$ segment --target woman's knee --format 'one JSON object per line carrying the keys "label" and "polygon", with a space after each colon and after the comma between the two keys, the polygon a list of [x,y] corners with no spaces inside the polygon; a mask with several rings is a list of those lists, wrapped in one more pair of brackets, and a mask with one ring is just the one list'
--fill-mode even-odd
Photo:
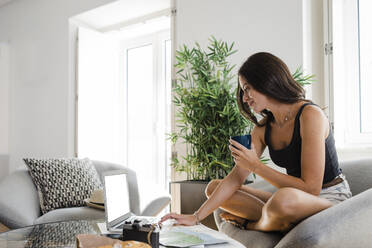
{"label": "woman's knee", "polygon": [[222,180],[220,179],[213,179],[215,180],[211,180],[208,184],[205,190],[205,193],[208,198],[209,198],[209,197],[214,191],[219,184]]}
{"label": "woman's knee", "polygon": [[267,203],[267,205],[266,210],[268,215],[273,215],[283,217],[288,217],[296,215],[297,207],[299,199],[298,193],[299,194],[298,190],[293,188],[287,187],[284,188],[281,188],[276,192],[272,196]]}

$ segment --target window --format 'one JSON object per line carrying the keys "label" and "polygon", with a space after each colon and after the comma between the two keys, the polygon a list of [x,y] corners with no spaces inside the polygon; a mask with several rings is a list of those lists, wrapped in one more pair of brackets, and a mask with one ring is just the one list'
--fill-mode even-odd
{"label": "window", "polygon": [[140,179],[148,182],[152,181],[159,185],[163,185],[164,189],[168,189],[169,175],[169,153],[170,149],[166,134],[169,133],[170,127],[170,54],[170,47],[169,32],[161,32],[156,34],[126,41],[122,43],[122,48],[124,52],[125,62],[126,100],[125,104],[126,108],[127,138],[127,163],[129,167],[135,170]]}
{"label": "window", "polygon": [[157,111],[156,96],[154,93],[155,86],[153,80],[153,46],[150,44],[142,46],[128,49],[126,53],[127,61],[127,100],[125,105],[127,106],[127,136],[128,152],[127,163],[129,167],[136,169],[136,173],[142,177],[153,176],[158,172],[154,163],[156,160],[156,133]]}
{"label": "window", "polygon": [[124,39],[118,34],[104,34],[82,28],[79,29],[78,74],[78,156],[122,164],[136,171],[140,183],[145,183],[144,187],[157,184],[163,190],[167,190],[170,176],[169,169],[170,146],[166,136],[170,131],[170,73],[171,69],[170,58],[171,45],[169,29],[165,31],[160,31],[137,38]]}
{"label": "window", "polygon": [[[171,51],[172,53],[171,40],[169,39],[165,40],[164,39],[163,45],[165,49],[163,54],[164,56],[165,70],[163,71],[166,84],[165,93],[166,99],[165,97],[166,103],[166,105],[164,110],[165,122],[169,124],[167,125],[166,126],[166,132],[167,134],[171,133],[171,104],[172,100],[171,87],[171,70],[172,66],[171,61]],[[167,183],[171,181],[171,166],[170,168],[171,160],[170,162],[171,156],[171,142],[167,140],[166,144],[166,148],[164,154],[167,161],[165,161],[166,167],[166,180],[167,184],[166,185],[168,193],[169,191],[169,183]]]}
{"label": "window", "polygon": [[331,76],[331,91],[333,94],[330,98],[330,102],[333,102],[334,125],[337,147],[353,147],[359,145],[372,145],[372,117],[370,107],[372,104],[372,98],[368,96],[372,89],[372,34],[370,31],[372,27],[372,17],[370,14],[372,10],[372,2],[369,0],[338,0],[336,1],[328,0],[329,12],[329,39],[326,45],[326,53],[328,56],[329,68]]}
{"label": "window", "polygon": [[372,133],[372,110],[371,112],[372,100],[370,96],[372,89],[372,31],[372,18],[371,14],[372,8],[372,2],[369,0],[359,0],[359,59],[360,81],[359,79],[361,96],[360,102],[361,122],[360,129],[362,133]]}

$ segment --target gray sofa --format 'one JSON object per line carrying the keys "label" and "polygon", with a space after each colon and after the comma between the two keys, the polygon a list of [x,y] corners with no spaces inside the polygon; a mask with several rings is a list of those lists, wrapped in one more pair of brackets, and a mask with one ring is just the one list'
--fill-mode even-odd
{"label": "gray sofa", "polygon": [[[12,229],[35,224],[59,221],[74,220],[104,219],[104,211],[88,207],[61,208],[49,212],[43,215],[41,214],[38,194],[36,188],[26,167],[24,166],[6,177],[0,184],[0,223]],[[132,213],[139,215],[156,216],[166,206],[170,203],[170,196],[166,193],[162,193],[157,198],[153,199],[145,206],[140,206],[140,196],[138,186],[136,173],[132,170],[121,165],[105,162],[92,160],[93,163],[102,180],[103,172],[118,169],[127,171],[128,175],[128,183],[130,207]]]}
{"label": "gray sofa", "polygon": [[[247,247],[262,248],[296,248],[305,248],[309,247],[326,248],[359,248],[372,247],[372,163],[372,159],[350,161],[339,163],[350,185],[353,197],[347,200],[308,218],[301,222],[285,235],[275,232],[268,233],[255,231],[242,230],[229,223],[222,221],[219,215],[222,211],[218,208],[214,213],[215,220],[220,231],[240,242]],[[259,188],[273,192],[276,191],[274,187],[264,181],[251,184],[252,187]]]}

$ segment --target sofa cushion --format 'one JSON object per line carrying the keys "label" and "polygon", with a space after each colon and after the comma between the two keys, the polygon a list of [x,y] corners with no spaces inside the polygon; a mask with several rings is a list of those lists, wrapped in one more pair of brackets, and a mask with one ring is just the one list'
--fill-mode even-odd
{"label": "sofa cushion", "polygon": [[219,231],[220,231],[226,234],[230,237],[244,245],[246,247],[251,248],[249,247],[256,248],[271,248],[275,246],[282,238],[282,234],[276,232],[272,232],[268,233],[257,231],[249,231],[240,229],[229,223],[222,221],[219,227]]}
{"label": "sofa cushion", "polygon": [[372,188],[372,160],[370,159],[362,159],[358,160],[344,161],[340,163],[340,166],[348,181],[353,195],[356,195],[370,188]]}
{"label": "sofa cushion", "polygon": [[78,159],[74,158],[70,159],[38,159],[26,158],[24,160],[30,171],[31,176],[38,191],[40,202],[40,207],[43,214],[55,209],[61,208],[83,206],[85,205],[84,199],[89,198],[93,190],[98,189],[102,187],[99,177],[95,168],[89,159]]}
{"label": "sofa cushion", "polygon": [[224,233],[230,237],[238,241],[246,247],[263,248],[271,248],[275,246],[281,239],[283,235],[277,232],[272,232],[268,233],[256,231],[250,231],[241,229],[236,227],[230,223],[225,222],[221,219],[219,215],[224,211],[219,208],[214,211],[215,220],[219,231]]}
{"label": "sofa cushion", "polygon": [[105,218],[105,212],[101,210],[88,207],[74,207],[70,208],[63,208],[50,211],[42,216],[35,220],[34,224],[38,224],[63,221],[78,220],[96,220],[100,219],[104,220]]}
{"label": "sofa cushion", "polygon": [[348,247],[358,248],[371,247],[371,238],[372,222],[370,221],[372,218],[372,189],[368,190],[342,202],[316,214],[306,219],[300,223],[287,234],[278,244],[275,248],[308,248],[312,247],[323,248],[350,248]]}
{"label": "sofa cushion", "polygon": [[39,199],[36,188],[28,172],[25,168],[21,170],[17,170],[8,176],[5,180],[0,183],[0,222],[10,228],[13,229],[33,224],[34,220],[40,216],[40,206]]}

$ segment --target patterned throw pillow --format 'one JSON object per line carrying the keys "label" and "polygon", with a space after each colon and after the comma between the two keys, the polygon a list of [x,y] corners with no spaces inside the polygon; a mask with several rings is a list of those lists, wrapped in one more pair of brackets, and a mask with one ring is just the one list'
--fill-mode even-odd
{"label": "patterned throw pillow", "polygon": [[41,209],[43,214],[55,209],[72,207],[85,206],[84,199],[89,198],[93,190],[102,188],[102,185],[95,167],[89,159],[78,159],[74,158],[70,159],[41,159],[25,158],[24,161],[28,167],[33,181],[37,188],[39,196]]}

